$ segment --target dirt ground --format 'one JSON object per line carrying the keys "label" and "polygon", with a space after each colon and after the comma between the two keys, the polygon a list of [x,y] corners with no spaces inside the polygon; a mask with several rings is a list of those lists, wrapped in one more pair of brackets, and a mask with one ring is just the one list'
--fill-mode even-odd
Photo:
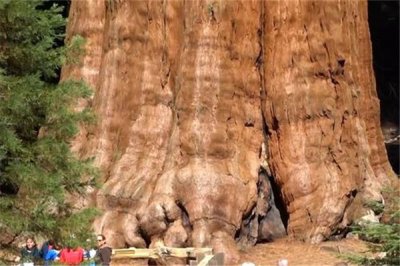
{"label": "dirt ground", "polygon": [[[344,258],[338,258],[339,254],[350,253],[358,253],[365,252],[367,248],[365,243],[356,239],[343,239],[339,241],[330,241],[324,242],[318,245],[313,245],[287,239],[282,239],[274,242],[259,244],[245,251],[241,251],[241,259],[240,264],[247,262],[251,262],[257,265],[273,266],[278,265],[278,261],[281,259],[288,259],[288,266],[306,265],[310,266],[341,265],[340,262],[345,262]],[[112,266],[132,265],[137,266],[148,265],[147,260],[114,260]],[[166,265],[185,265],[176,261],[169,261]],[[348,266],[353,264],[347,263]]]}
{"label": "dirt ground", "polygon": [[278,261],[281,259],[288,259],[288,266],[307,265],[311,266],[314,265],[318,266],[329,265],[340,265],[339,262],[345,262],[344,258],[339,258],[340,254],[357,252],[358,253],[366,251],[366,244],[360,240],[354,239],[345,239],[338,241],[330,241],[324,242],[318,245],[313,245],[286,239],[282,239],[271,243],[259,244],[246,251],[241,253],[242,262],[252,262],[257,265],[278,265]]}

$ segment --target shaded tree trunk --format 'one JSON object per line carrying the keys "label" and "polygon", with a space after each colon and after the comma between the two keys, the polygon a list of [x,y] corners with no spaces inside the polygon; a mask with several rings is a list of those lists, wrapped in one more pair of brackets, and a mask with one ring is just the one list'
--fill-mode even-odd
{"label": "shaded tree trunk", "polygon": [[381,187],[393,174],[387,160],[379,124],[379,102],[376,94],[372,67],[366,1],[297,2],[291,1],[134,1],[114,0],[104,1],[72,1],[67,35],[81,34],[88,41],[81,65],[66,66],[63,70],[63,78],[82,78],[92,86],[95,92],[92,102],[79,104],[92,106],[98,116],[98,125],[92,128],[83,128],[73,144],[74,150],[82,157],[94,156],[103,173],[103,188],[93,193],[94,203],[105,211],[95,223],[96,231],[107,234],[112,247],[154,245],[160,241],[172,246],[212,246],[218,251],[228,252],[228,262],[238,261],[234,238],[252,238],[251,243],[266,237],[265,225],[278,229],[275,235],[282,235],[282,222],[266,224],[267,213],[274,208],[270,189],[260,189],[259,171],[268,172],[268,164],[279,187],[288,215],[288,233],[298,238],[318,242],[329,236],[339,227],[351,221],[346,212],[357,194],[372,199],[379,198]]}

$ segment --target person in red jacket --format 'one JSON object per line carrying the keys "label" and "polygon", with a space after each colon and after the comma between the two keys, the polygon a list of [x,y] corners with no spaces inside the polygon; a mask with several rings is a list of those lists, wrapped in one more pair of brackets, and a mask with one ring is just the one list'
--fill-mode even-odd
{"label": "person in red jacket", "polygon": [[69,247],[62,249],[60,255],[60,262],[61,262],[68,265],[79,265],[82,261],[83,263],[84,255],[84,251],[82,248],[78,247],[74,248]]}

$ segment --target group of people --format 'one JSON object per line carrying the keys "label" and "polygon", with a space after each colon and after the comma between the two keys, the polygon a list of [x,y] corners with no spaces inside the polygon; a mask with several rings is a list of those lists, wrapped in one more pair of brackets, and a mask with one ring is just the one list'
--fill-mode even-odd
{"label": "group of people", "polygon": [[26,240],[26,245],[21,250],[21,266],[32,266],[41,264],[50,265],[55,261],[67,265],[79,265],[86,261],[88,265],[93,266],[101,265],[104,266],[110,266],[112,250],[108,245],[107,247],[105,235],[100,234],[96,236],[97,242],[97,250],[93,246],[87,250],[80,247],[63,247],[54,240],[45,241],[40,249],[38,247],[34,238],[29,236]]}

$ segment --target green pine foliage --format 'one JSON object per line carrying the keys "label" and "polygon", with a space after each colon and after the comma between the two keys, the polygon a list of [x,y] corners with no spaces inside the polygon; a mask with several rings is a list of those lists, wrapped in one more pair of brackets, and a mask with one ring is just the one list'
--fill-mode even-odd
{"label": "green pine foliage", "polygon": [[97,211],[91,208],[78,211],[73,211],[66,201],[66,194],[83,194],[88,186],[94,186],[97,172],[89,160],[80,160],[70,152],[70,141],[77,132],[79,123],[94,122],[93,114],[87,110],[76,112],[71,108],[79,98],[89,98],[91,91],[83,82],[67,81],[57,85],[54,81],[63,62],[72,63],[67,57],[69,53],[77,58],[77,52],[81,51],[82,38],[74,38],[67,48],[58,45],[64,40],[65,19],[59,14],[63,9],[55,5],[45,8],[43,0],[0,0],[0,226],[15,235],[24,232],[36,233],[74,244],[78,243],[90,235],[90,224]]}
{"label": "green pine foliage", "polygon": [[362,265],[400,265],[400,198],[397,190],[392,188],[387,188],[384,192],[386,203],[385,210],[381,204],[371,206],[379,213],[384,212],[387,217],[385,223],[371,223],[355,226],[353,231],[364,239],[369,241],[369,251],[373,254],[378,254],[382,252],[383,256],[367,256],[355,255],[355,254],[348,256],[349,260]]}

